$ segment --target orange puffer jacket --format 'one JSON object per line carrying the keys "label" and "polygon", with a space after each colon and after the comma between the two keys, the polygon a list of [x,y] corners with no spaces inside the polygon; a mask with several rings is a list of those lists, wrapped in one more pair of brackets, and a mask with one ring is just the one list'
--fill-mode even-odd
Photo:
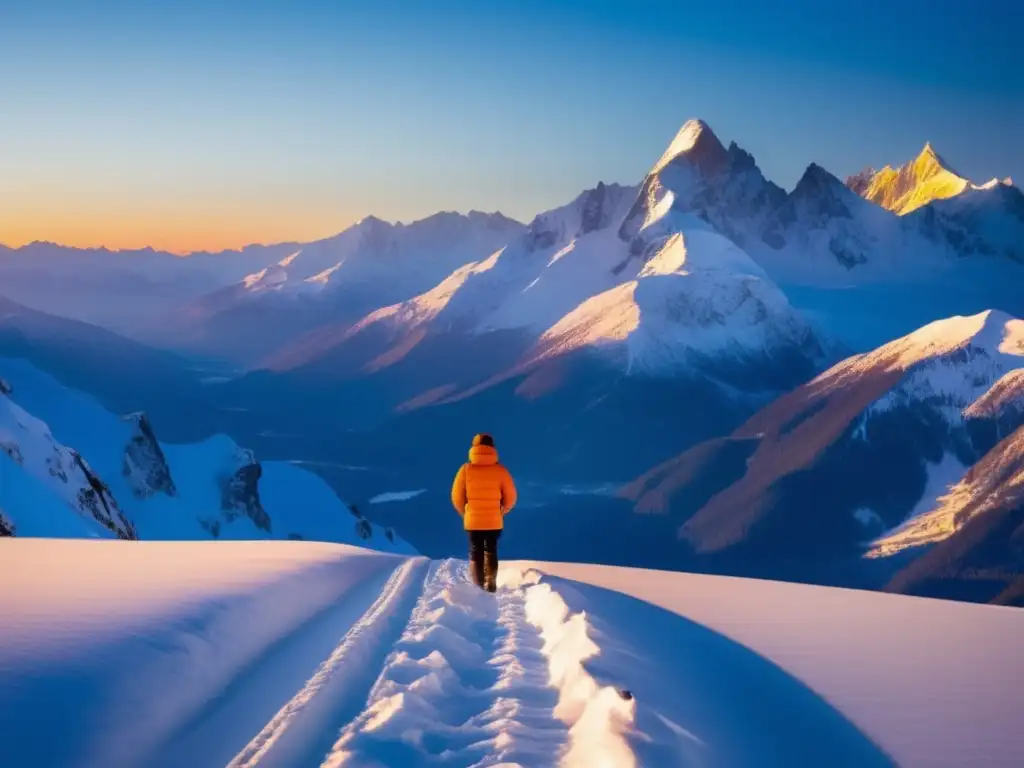
{"label": "orange puffer jacket", "polygon": [[503,519],[516,503],[517,493],[512,477],[506,468],[498,462],[498,453],[493,446],[477,445],[469,450],[469,463],[462,466],[455,477],[451,494],[451,500],[456,510],[463,518],[464,530],[499,530],[503,528]]}

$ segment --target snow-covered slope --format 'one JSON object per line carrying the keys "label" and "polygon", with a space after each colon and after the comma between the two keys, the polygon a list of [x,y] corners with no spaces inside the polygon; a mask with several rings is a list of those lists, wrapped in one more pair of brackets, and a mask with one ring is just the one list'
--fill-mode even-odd
{"label": "snow-covered slope", "polygon": [[161,539],[204,539],[298,538],[364,544],[386,551],[411,552],[410,548],[390,530],[384,531],[350,510],[318,477],[290,463],[258,462],[252,453],[220,434],[198,444],[160,444],[144,413],[117,418],[89,397],[68,389],[25,362],[0,358],[0,372],[10,393],[0,398],[0,441],[4,473],[0,485],[0,505],[20,536],[75,536],[103,534],[103,527],[124,538]]}
{"label": "snow-covered slope", "polygon": [[13,402],[14,387],[0,378],[0,510],[5,510],[0,526],[6,536],[114,536],[126,539],[137,539],[137,533],[132,521],[125,516],[109,488],[80,454],[56,441],[47,426]]}
{"label": "snow-covered slope", "polygon": [[331,322],[351,322],[366,312],[421,293],[464,264],[486,257],[523,231],[523,225],[498,213],[488,214],[473,211],[465,215],[445,211],[409,224],[387,222],[369,216],[331,238],[295,248],[280,260],[259,267],[233,285],[210,293],[164,317],[147,331],[150,338],[176,348],[223,356],[252,365],[302,334]]}
{"label": "snow-covered slope", "polygon": [[[477,336],[498,330],[521,333],[530,346],[509,371],[498,371],[496,381],[527,370],[540,362],[584,348],[602,353],[632,373],[674,375],[694,364],[694,357],[762,360],[777,350],[796,349],[810,358],[821,356],[820,346],[809,324],[794,310],[762,269],[725,233],[770,209],[770,201],[784,193],[766,183],[741,149],[725,149],[704,122],[688,121],[639,189],[602,184],[563,207],[538,215],[524,234],[484,260],[462,266],[430,290],[403,303],[375,311],[353,326],[321,330],[273,360],[270,366],[279,370],[307,365],[369,331],[383,329],[384,346],[366,363],[369,373],[403,359],[429,336],[455,332]],[[739,198],[726,205],[712,205],[709,192]]]}
{"label": "snow-covered slope", "polygon": [[[742,572],[783,573],[794,578],[822,579],[830,565],[863,553],[872,539],[900,525],[902,531],[929,527],[930,516],[916,523],[906,518],[930,512],[969,466],[985,457],[999,440],[1024,424],[1024,391],[1020,388],[1024,366],[1024,322],[997,311],[938,321],[865,355],[852,357],[763,409],[726,441],[698,448],[651,471],[626,490],[640,511],[677,514],[683,535],[697,551],[711,556],[735,553]],[[874,554],[896,554],[902,547],[879,544]],[[1024,557],[1013,567],[1024,572]],[[973,598],[992,599],[981,590]]]}
{"label": "snow-covered slope", "polygon": [[959,593],[986,591],[993,602],[1024,607],[1024,428],[1024,424],[1002,440],[924,511],[875,543],[867,556],[888,557],[906,552],[922,554],[894,577],[886,587],[893,591],[927,595],[956,590],[957,583],[969,585],[969,589],[959,589]]}
{"label": "snow-covered slope", "polygon": [[[563,768],[802,765],[910,766],[1015,765],[1024,760],[1024,742],[1016,722],[1023,695],[1013,675],[1024,624],[1022,611],[795,585],[583,565],[504,562],[493,597],[468,584],[464,562],[402,559],[348,547],[302,543],[141,543],[1,540],[0,577],[19,588],[0,593],[5,625],[1,639],[0,764],[40,766],[82,765],[509,765]],[[61,562],[60,569],[38,568],[43,560]]]}

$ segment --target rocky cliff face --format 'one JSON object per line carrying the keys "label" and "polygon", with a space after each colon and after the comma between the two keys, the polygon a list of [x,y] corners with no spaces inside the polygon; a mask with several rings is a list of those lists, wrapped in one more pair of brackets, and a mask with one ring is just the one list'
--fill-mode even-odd
{"label": "rocky cliff face", "polygon": [[121,474],[127,479],[135,497],[141,499],[148,498],[160,492],[173,497],[177,492],[166,458],[147,417],[144,413],[134,413],[124,419],[134,426],[134,430],[125,449]]}
{"label": "rocky cliff face", "polygon": [[133,523],[122,511],[113,497],[107,484],[99,478],[80,454],[72,450],[70,452],[74,466],[85,479],[85,485],[78,490],[77,501],[81,511],[89,514],[120,539],[137,540],[138,535]]}
{"label": "rocky cliff face", "polygon": [[262,473],[262,468],[252,452],[246,449],[239,449],[234,458],[236,466],[223,476],[221,487],[221,507],[225,519],[229,522],[241,515],[248,516],[257,527],[267,532],[271,532],[271,521],[260,500],[258,483]]}

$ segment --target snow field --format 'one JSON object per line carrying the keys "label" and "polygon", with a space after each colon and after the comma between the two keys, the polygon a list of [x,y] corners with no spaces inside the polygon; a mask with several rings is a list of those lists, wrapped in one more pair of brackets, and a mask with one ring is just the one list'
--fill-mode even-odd
{"label": "snow field", "polygon": [[1020,709],[1019,647],[1024,635],[1024,613],[1014,609],[762,581],[578,564],[503,562],[493,596],[469,584],[464,562],[404,558],[343,546],[297,542],[140,542],[9,539],[0,544],[0,656],[0,766],[280,766],[580,768],[803,766],[1006,766],[1023,764],[1024,742],[1015,718]]}

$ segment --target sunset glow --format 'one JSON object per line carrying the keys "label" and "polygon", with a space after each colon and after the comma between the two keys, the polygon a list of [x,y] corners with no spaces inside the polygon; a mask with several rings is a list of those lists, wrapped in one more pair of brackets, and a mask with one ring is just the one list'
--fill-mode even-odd
{"label": "sunset glow", "polygon": [[811,157],[842,179],[866,166],[904,163],[928,139],[956,161],[957,171],[972,179],[1024,175],[1024,157],[1016,147],[1024,130],[1021,74],[998,41],[1021,18],[1007,3],[1007,19],[951,3],[932,13],[913,2],[869,7],[852,0],[824,5],[800,0],[776,7],[749,0],[710,4],[646,3],[547,4],[529,0],[499,8],[491,4],[383,2],[357,5],[304,0],[295,4],[182,2],[96,5],[68,0],[5,6],[0,27],[0,71],[4,72],[4,116],[0,124],[0,243],[14,246],[35,240],[116,248],[217,249],[255,242],[309,240],[334,234],[366,214],[407,222],[443,210],[494,210],[526,220],[600,181],[631,183],[643,173],[686,118],[699,114],[727,141],[742,137],[768,177],[791,188]]}

